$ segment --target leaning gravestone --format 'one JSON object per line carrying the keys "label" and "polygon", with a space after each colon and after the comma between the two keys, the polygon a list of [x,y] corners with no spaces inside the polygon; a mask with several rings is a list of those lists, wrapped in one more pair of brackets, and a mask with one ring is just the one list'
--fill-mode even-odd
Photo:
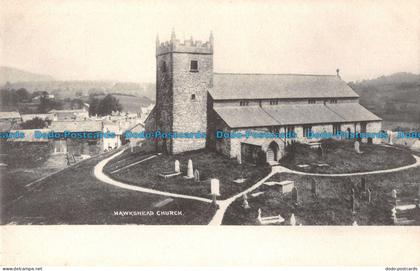
{"label": "leaning gravestone", "polygon": [[360,150],[360,145],[359,141],[355,141],[354,146],[354,150],[355,148],[356,153],[361,153]]}
{"label": "leaning gravestone", "polygon": [[180,171],[180,163],[177,159],[175,162],[174,169],[176,173],[179,173]]}
{"label": "leaning gravestone", "polygon": [[295,205],[299,204],[298,203],[298,199],[299,201],[298,196],[298,190],[295,188],[297,187],[293,187],[291,195],[292,195],[292,200]]}
{"label": "leaning gravestone", "polygon": [[201,181],[200,180],[200,175],[198,170],[196,168],[194,171],[194,180],[197,182]]}

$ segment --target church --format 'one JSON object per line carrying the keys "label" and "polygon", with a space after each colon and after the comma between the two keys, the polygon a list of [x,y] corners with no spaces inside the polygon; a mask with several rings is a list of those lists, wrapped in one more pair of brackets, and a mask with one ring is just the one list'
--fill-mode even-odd
{"label": "church", "polygon": [[[213,57],[214,41],[212,33],[206,42],[190,40],[180,41],[172,31],[170,40],[165,42],[156,41],[156,104],[145,122],[145,131],[159,131],[163,133],[180,132],[206,132],[206,138],[164,138],[149,142],[156,151],[172,154],[206,148],[212,149],[230,158],[256,163],[262,160],[269,163],[276,162],[285,155],[287,145],[294,141],[310,144],[318,140],[307,137],[308,132],[326,132],[335,134],[341,131],[356,132],[379,133],[382,125],[381,119],[359,104],[359,95],[341,79],[338,68],[335,75],[289,74],[255,74],[217,73],[213,71]],[[216,131],[223,131],[228,133],[252,131],[259,132],[280,132],[297,134],[295,139],[277,138],[216,138]],[[371,143],[377,143],[376,139],[362,140]]]}

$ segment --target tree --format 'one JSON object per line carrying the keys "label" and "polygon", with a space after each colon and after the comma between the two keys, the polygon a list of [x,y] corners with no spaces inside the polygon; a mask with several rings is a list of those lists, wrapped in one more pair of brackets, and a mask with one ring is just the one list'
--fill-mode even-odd
{"label": "tree", "polygon": [[29,100],[31,95],[30,94],[25,88],[21,88],[17,90],[16,93],[17,98],[18,102],[21,102]]}
{"label": "tree", "polygon": [[41,129],[47,127],[52,122],[49,120],[44,120],[40,118],[36,117],[33,119],[29,120],[22,123],[21,124],[22,129]]}
{"label": "tree", "polygon": [[114,111],[122,111],[123,107],[122,106],[119,102],[119,100],[110,94],[108,94],[102,99],[98,99],[93,96],[90,97],[90,102],[89,100],[90,106],[89,111],[90,115],[95,115],[104,116],[109,115]]}

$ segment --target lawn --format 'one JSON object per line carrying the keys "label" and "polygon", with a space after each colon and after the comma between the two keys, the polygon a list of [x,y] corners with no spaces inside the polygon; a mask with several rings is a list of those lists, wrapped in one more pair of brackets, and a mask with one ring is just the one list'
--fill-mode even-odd
{"label": "lawn", "polygon": [[[116,158],[109,163],[105,168],[105,172],[117,180],[124,182],[158,190],[164,191],[211,198],[210,191],[210,179],[215,178],[220,179],[220,199],[225,199],[242,191],[251,186],[270,172],[270,167],[257,166],[245,163],[240,165],[237,164],[236,160],[229,159],[221,155],[209,150],[203,149],[203,150],[188,152],[172,155],[167,155],[163,154],[126,169],[113,173],[112,171],[148,157],[151,155],[140,151],[132,153],[128,149],[123,155]],[[186,175],[188,159],[192,159],[194,169],[198,169],[200,176],[200,181],[187,180],[182,177]],[[169,178],[165,180],[157,175],[160,173],[173,171],[175,159],[180,161],[182,175]],[[246,179],[241,184],[233,181],[240,179]]]}
{"label": "lawn", "polygon": [[[210,204],[180,199],[174,199],[165,205],[158,207],[167,197],[159,196],[122,189],[99,181],[92,174],[93,167],[100,161],[113,153],[108,153],[79,163],[52,176],[24,191],[22,198],[13,202],[2,202],[1,209],[1,224],[155,224],[208,224],[215,211]],[[157,210],[180,211],[183,215],[169,216],[157,215]],[[119,211],[134,211],[138,214],[142,212],[154,213],[154,215],[115,215]]]}
{"label": "lawn", "polygon": [[[245,209],[241,207],[242,200],[235,201],[228,209],[222,223],[228,225],[249,224],[253,225],[257,224],[256,218],[258,208],[262,209],[262,216],[280,215],[288,221],[293,212],[298,223],[305,225],[351,225],[355,219],[359,225],[393,225],[390,216],[391,203],[390,194],[393,189],[397,190],[400,204],[415,204],[415,198],[419,198],[418,191],[420,183],[420,168],[418,167],[399,172],[377,175],[365,176],[367,186],[372,189],[372,200],[369,204],[361,192],[361,177],[316,177],[282,173],[274,175],[269,181],[275,181],[292,180],[299,193],[299,205],[295,206],[292,201],[290,193],[283,195],[279,193],[278,188],[273,188],[262,185],[256,192],[265,192],[256,198],[249,195],[248,201],[252,209]],[[350,192],[353,187],[355,191],[356,199],[356,213],[353,217],[351,210]],[[420,225],[420,210],[416,209],[407,214],[407,219],[416,219],[416,225]],[[317,188],[317,197],[313,196],[311,189],[312,180],[316,180]]]}
{"label": "lawn", "polygon": [[[344,173],[361,172],[385,169],[395,168],[415,163],[414,157],[407,151],[395,148],[371,144],[360,144],[360,148],[361,154],[356,153],[354,149],[354,141],[346,141],[326,140],[321,144],[326,147],[326,155],[321,157],[317,149],[312,149],[307,145],[297,143],[295,146],[295,155],[289,155],[280,161],[281,165],[294,170],[317,173]],[[299,165],[308,165],[305,167],[299,167]]]}

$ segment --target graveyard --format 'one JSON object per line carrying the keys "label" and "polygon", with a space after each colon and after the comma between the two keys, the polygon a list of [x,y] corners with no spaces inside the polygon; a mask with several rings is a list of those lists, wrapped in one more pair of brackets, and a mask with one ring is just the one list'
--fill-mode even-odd
{"label": "graveyard", "polygon": [[415,163],[413,156],[407,151],[382,145],[359,143],[359,153],[355,149],[355,141],[349,141],[323,140],[321,143],[324,151],[312,148],[308,145],[297,143],[295,145],[294,155],[289,155],[280,161],[281,165],[288,168],[299,171],[317,173],[342,173],[363,172],[401,167]]}
{"label": "graveyard", "polygon": [[[244,202],[242,198],[235,201],[226,211],[222,224],[227,225],[259,225],[258,212],[260,208],[263,217],[275,216],[280,215],[285,221],[280,225],[290,225],[290,219],[293,213],[297,225],[352,225],[355,221],[359,225],[420,225],[420,207],[415,207],[420,197],[420,168],[417,167],[398,172],[383,174],[346,177],[329,177],[305,176],[288,173],[275,174],[266,183],[272,182],[293,181],[297,193],[281,193],[278,186],[263,185],[255,191],[247,195],[247,204],[249,208],[244,208]],[[395,221],[392,215],[392,210],[396,202],[397,208]],[[396,198],[393,197],[393,189],[396,193]]]}
{"label": "graveyard", "polygon": [[[224,199],[234,195],[246,189],[265,176],[270,172],[271,168],[268,166],[257,166],[250,164],[238,164],[236,160],[228,159],[221,155],[206,149],[172,155],[163,154],[159,155],[143,152],[139,149],[132,151],[128,148],[124,153],[108,163],[104,168],[104,172],[115,180],[126,183],[168,192],[178,193],[188,195],[211,198],[210,183],[210,179],[219,179],[220,183],[220,197],[217,199]],[[191,159],[192,167],[191,176],[188,178],[188,163]],[[179,160],[179,172],[175,172],[175,161]],[[197,172],[199,176],[197,180]]]}

